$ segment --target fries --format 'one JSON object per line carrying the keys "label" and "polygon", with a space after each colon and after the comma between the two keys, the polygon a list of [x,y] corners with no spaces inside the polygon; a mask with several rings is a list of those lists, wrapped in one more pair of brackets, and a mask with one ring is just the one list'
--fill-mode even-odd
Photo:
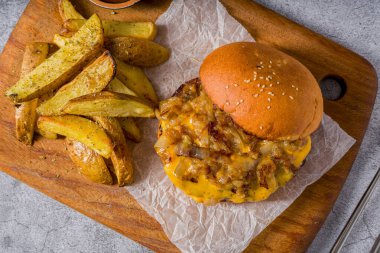
{"label": "fries", "polygon": [[80,169],[80,173],[82,174],[90,180],[98,183],[111,185],[113,181],[110,173],[102,156],[98,154],[88,147],[81,142],[66,138],[66,145],[69,155],[71,159]]}
{"label": "fries", "polygon": [[[31,145],[33,141],[34,131],[36,120],[37,119],[36,108],[38,104],[38,98],[37,98],[30,101],[24,102],[19,105],[16,109],[15,115],[16,123],[16,136],[18,140],[28,145]],[[49,45],[46,43],[41,43],[35,42],[27,45],[25,51],[21,71],[21,76],[24,76],[34,69],[37,66],[46,59],[49,51]]]}
{"label": "fries", "polygon": [[73,99],[68,102],[64,108],[64,113],[71,114],[87,116],[98,116],[121,117],[155,117],[154,108],[141,98],[136,97],[124,94],[105,91],[102,92],[90,94]]}
{"label": "fries", "polygon": [[62,35],[58,34],[55,34],[53,38],[53,43],[60,48],[65,46],[69,44],[70,42],[71,37],[66,37]]}
{"label": "fries", "polygon": [[133,170],[131,153],[128,147],[124,136],[123,131],[117,119],[108,117],[94,117],[94,119],[99,125],[103,127],[108,135],[112,140],[114,146],[113,150],[111,154],[111,159],[117,179],[119,186],[123,186],[129,184],[133,182]]}
{"label": "fries", "polygon": [[138,96],[154,103],[154,104],[158,103],[158,99],[153,87],[151,83],[147,77],[142,69],[138,67],[129,65],[121,61],[116,59],[117,68],[116,77],[126,86],[131,90],[135,92]]}
{"label": "fries", "polygon": [[16,102],[21,102],[30,100],[59,87],[72,77],[93,57],[98,53],[103,44],[103,30],[100,20],[95,13],[78,32],[73,36],[72,41],[68,46],[63,47],[42,63],[26,76],[22,78],[13,86],[7,90],[6,95]]}
{"label": "fries", "polygon": [[59,136],[55,133],[44,130],[38,128],[38,125],[36,125],[36,127],[35,132],[39,134],[45,138],[50,139],[57,139],[58,137]]}
{"label": "fries", "polygon": [[74,7],[70,1],[68,0],[59,0],[58,5],[59,12],[62,19],[64,21],[71,19],[77,19],[84,20],[84,17],[76,11]]}
{"label": "fries", "polygon": [[[122,37],[129,36],[137,38],[152,40],[154,39],[157,33],[157,29],[156,25],[152,22],[126,22],[111,20],[104,20],[102,22],[104,29],[104,35],[111,38],[116,37]],[[86,20],[80,19],[71,19],[64,22],[64,28],[70,31],[78,31],[84,24]]]}
{"label": "fries", "polygon": [[45,102],[38,107],[37,110],[40,115],[61,115],[63,112],[63,108],[67,102],[71,99],[92,93],[99,92],[104,89],[113,77],[115,73],[115,64],[110,54],[107,50],[98,58],[70,82],[59,89],[55,96]]}
{"label": "fries", "polygon": [[38,127],[44,131],[52,132],[79,141],[99,154],[106,158],[110,157],[113,147],[112,142],[102,128],[90,120],[78,116],[66,115],[64,116],[52,116],[54,117],[41,116],[38,120]]}
{"label": "fries", "polygon": [[128,138],[135,142],[140,142],[142,137],[141,132],[137,125],[136,124],[134,119],[132,118],[119,118],[119,122],[124,131],[125,134],[127,138]]}
{"label": "fries", "polygon": [[156,43],[146,39],[135,38],[131,37],[118,37],[116,38],[112,38],[105,41],[105,47],[112,52],[115,57],[129,64],[144,67],[153,67],[159,65],[168,60],[170,54],[168,49]]}
{"label": "fries", "polygon": [[137,94],[130,89],[125,85],[117,78],[115,78],[108,84],[107,89],[107,90],[112,92],[121,93],[133,96],[137,96]]}
{"label": "fries", "polygon": [[[133,183],[132,155],[127,145],[126,137],[135,142],[141,142],[142,134],[133,117],[141,117],[150,118],[155,116],[154,108],[159,101],[152,85],[142,69],[136,65],[149,67],[158,65],[167,60],[170,54],[167,49],[151,41],[156,37],[157,27],[153,22],[128,22],[109,20],[103,21],[95,14],[87,20],[77,11],[69,0],[58,0],[58,7],[65,29],[54,35],[53,44],[41,43],[32,43],[26,47],[22,68],[21,78],[4,93],[16,104],[16,138],[27,145],[32,145],[34,132],[48,139],[57,139],[59,135],[66,137],[66,145],[69,156],[85,177],[93,182],[104,184],[112,184],[115,178],[119,187]],[[113,56],[121,58],[115,61]],[[108,38],[105,46],[105,37]]]}

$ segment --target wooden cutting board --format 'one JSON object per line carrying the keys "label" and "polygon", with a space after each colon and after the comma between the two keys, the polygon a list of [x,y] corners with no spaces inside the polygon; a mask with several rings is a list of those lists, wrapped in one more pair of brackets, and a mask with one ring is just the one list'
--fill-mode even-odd
{"label": "wooden cutting board", "polygon": [[[340,162],[317,182],[307,188],[303,194],[280,216],[257,237],[252,241],[246,252],[304,252],[312,241],[333,206],[355,158],[369,121],[377,90],[377,77],[374,69],[365,59],[345,48],[249,0],[222,0],[230,13],[246,27],[257,41],[270,44],[298,59],[308,67],[319,81],[329,75],[341,77],[346,83],[347,91],[341,99],[334,101],[325,101],[325,112],[338,122],[345,131],[356,139],[356,143]],[[15,139],[14,106],[5,96],[0,96],[1,115],[0,122],[0,164],[1,170],[36,189],[153,250],[159,252],[175,252],[179,250],[169,242],[159,223],[145,212],[124,188],[113,186],[105,186],[91,183],[80,176],[65,152],[62,140],[37,139],[33,147],[26,147]],[[60,30],[61,24],[56,1],[48,0],[31,0],[11,35],[0,58],[0,94],[19,79],[20,66],[25,44],[32,41],[51,41],[53,34]],[[154,20],[169,7],[170,0],[145,0],[130,8],[118,11],[116,15],[111,15],[111,10],[101,10],[85,0],[73,1],[83,15],[87,16],[96,11],[103,19],[138,20]]]}

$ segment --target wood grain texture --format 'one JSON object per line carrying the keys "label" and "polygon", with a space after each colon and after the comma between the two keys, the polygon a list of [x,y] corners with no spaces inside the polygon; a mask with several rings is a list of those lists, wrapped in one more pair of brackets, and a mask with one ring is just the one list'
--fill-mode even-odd
{"label": "wood grain texture", "polygon": [[[336,101],[325,101],[325,112],[340,124],[342,128],[358,141],[338,164],[317,182],[311,186],[280,216],[257,237],[252,241],[246,252],[304,252],[312,241],[333,205],[352,165],[363,137],[371,114],[377,88],[377,78],[374,69],[365,59],[327,39],[251,1],[245,0],[222,0],[229,12],[239,20],[250,32],[257,41],[270,44],[298,59],[308,67],[319,81],[327,75],[338,75],[344,79],[348,88],[344,97]],[[144,211],[125,189],[114,186],[105,186],[91,183],[78,174],[64,148],[63,140],[37,139],[32,149],[18,142],[15,137],[14,110],[13,104],[3,96],[0,96],[0,105],[2,112],[0,119],[0,169],[51,197],[102,223],[157,252],[178,252],[177,248],[171,244],[158,223]],[[31,0],[10,37],[0,58],[0,92],[2,93],[18,79],[25,44],[32,41],[51,42],[53,34],[61,29],[61,21],[58,11],[56,1],[44,0]],[[75,4],[84,16],[88,17],[95,11],[103,18],[137,21],[154,20],[167,9],[170,1],[145,0],[127,9],[117,11],[118,15],[111,15],[111,10],[102,10],[85,0],[76,0]]]}

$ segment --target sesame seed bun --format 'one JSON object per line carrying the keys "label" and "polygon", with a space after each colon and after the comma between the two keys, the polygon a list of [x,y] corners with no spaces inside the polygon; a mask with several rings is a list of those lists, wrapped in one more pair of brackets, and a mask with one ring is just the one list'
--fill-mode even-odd
{"label": "sesame seed bun", "polygon": [[231,116],[234,122],[250,133],[260,138],[271,140],[294,140],[308,136],[317,129],[321,121],[323,112],[323,101],[321,91],[317,82],[309,70],[297,60],[278,50],[262,44],[249,42],[240,42],[226,45],[217,49],[207,56],[200,68],[200,77],[203,88],[214,104]]}

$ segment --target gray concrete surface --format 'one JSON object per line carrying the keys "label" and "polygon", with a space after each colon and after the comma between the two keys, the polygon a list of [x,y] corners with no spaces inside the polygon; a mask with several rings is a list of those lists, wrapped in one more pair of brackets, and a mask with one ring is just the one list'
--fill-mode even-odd
{"label": "gray concrete surface", "polygon": [[[109,229],[34,190],[4,174],[0,172],[0,252],[151,252],[145,248]],[[263,4],[290,18],[338,42],[362,55],[370,61],[380,74],[380,0],[265,0],[258,0]],[[328,252],[380,165],[380,101],[378,92],[377,100],[368,130],[358,156],[342,192],[327,220],[310,247],[308,252]],[[376,191],[370,202],[346,243],[343,252],[368,252],[380,232],[380,186]],[[1,51],[12,30],[28,1],[24,0],[0,0],[0,49]]]}

